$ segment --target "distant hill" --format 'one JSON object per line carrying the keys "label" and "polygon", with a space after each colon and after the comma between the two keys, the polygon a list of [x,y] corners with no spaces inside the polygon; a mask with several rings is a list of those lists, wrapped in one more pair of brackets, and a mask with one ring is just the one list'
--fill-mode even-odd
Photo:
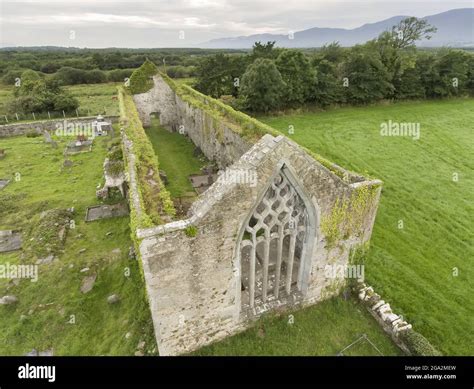
{"label": "distant hill", "polygon": [[[266,42],[275,40],[278,47],[319,47],[337,40],[343,46],[352,46],[375,38],[382,32],[388,30],[407,16],[399,15],[379,22],[367,24],[354,29],[330,28],[312,28],[294,33],[294,39],[289,39],[288,35],[268,34],[260,34],[230,38],[215,39],[197,46],[204,48],[251,48],[256,41]],[[428,22],[438,28],[437,33],[433,35],[432,39],[418,42],[418,46],[433,47],[445,46],[460,47],[474,47],[474,8],[468,8],[451,10],[438,14],[424,17]]]}

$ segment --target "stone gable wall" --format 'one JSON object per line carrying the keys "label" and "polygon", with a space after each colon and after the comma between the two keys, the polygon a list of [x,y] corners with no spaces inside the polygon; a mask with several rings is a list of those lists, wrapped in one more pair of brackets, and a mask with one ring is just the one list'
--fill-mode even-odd
{"label": "stone gable wall", "polygon": [[[240,293],[240,265],[235,254],[239,232],[245,219],[273,175],[278,165],[283,161],[296,172],[317,212],[317,220],[331,213],[335,198],[348,198],[356,189],[354,184],[348,184],[306,155],[295,143],[284,137],[274,137],[267,135],[234,164],[230,169],[256,169],[258,178],[256,187],[226,181],[224,175],[193,204],[190,219],[138,231],[137,236],[142,239],[140,250],[160,354],[167,355],[186,353],[247,328],[253,321],[241,310]],[[348,263],[351,248],[364,243],[370,236],[380,188],[376,187],[376,194],[365,215],[360,229],[338,243],[337,247],[328,248],[325,235],[321,230],[319,220],[316,226],[316,237],[312,255],[311,272],[307,293],[302,301],[285,303],[288,308],[313,304],[338,293],[345,283],[344,279],[326,279],[324,271],[327,264],[343,265]],[[187,236],[186,230],[191,225],[197,228],[197,236]],[[254,318],[260,316],[261,312],[255,312]],[[372,186],[380,183],[374,182],[366,184]]]}
{"label": "stone gable wall", "polygon": [[157,75],[154,79],[155,85],[150,91],[133,96],[141,121],[145,127],[150,126],[150,115],[154,113],[159,114],[160,124],[171,131],[183,131],[206,156],[210,160],[215,161],[220,168],[226,167],[237,161],[245,152],[249,150],[252,144],[241,137],[225,123],[218,121],[208,112],[194,106],[180,97],[165,81],[161,76]]}
{"label": "stone gable wall", "polygon": [[[209,159],[216,161],[223,172],[214,184],[196,200],[189,211],[188,218],[152,227],[135,230],[158,347],[161,355],[175,355],[187,353],[248,328],[262,314],[275,308],[293,309],[313,304],[339,293],[347,282],[343,274],[329,279],[324,272],[327,266],[348,265],[351,251],[369,242],[381,191],[381,181],[370,180],[318,159],[286,137],[268,133],[254,143],[241,136],[238,128],[207,109],[206,101],[181,98],[175,84],[156,74],[153,88],[147,92],[133,96],[140,118],[145,126],[150,124],[150,114],[157,113],[162,125],[173,132],[182,129]],[[280,297],[249,309],[242,306],[241,299],[241,285],[240,240],[244,224],[282,166],[290,171],[295,180],[294,186],[303,194],[314,215],[314,226],[310,229],[311,241],[308,265],[304,268],[306,273],[305,289],[294,295]],[[225,174],[232,171],[252,171],[257,178],[254,184],[232,180]],[[133,184],[130,188],[132,200],[134,188]]]}

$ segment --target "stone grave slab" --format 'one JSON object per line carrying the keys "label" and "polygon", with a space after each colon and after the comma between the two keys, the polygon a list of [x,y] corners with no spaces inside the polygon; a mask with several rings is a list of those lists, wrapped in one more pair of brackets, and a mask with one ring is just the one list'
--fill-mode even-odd
{"label": "stone grave slab", "polygon": [[14,251],[21,249],[22,243],[22,235],[20,231],[8,230],[0,231],[0,253]]}
{"label": "stone grave slab", "polygon": [[86,222],[115,217],[125,216],[129,214],[129,209],[127,203],[117,203],[119,204],[107,205],[100,205],[88,207],[86,213]]}
{"label": "stone grave slab", "polygon": [[76,141],[68,143],[64,152],[65,155],[73,155],[75,154],[88,152],[92,151],[92,146],[93,142],[92,140],[89,140],[85,141]]}
{"label": "stone grave slab", "polygon": [[7,186],[9,184],[10,180],[8,179],[0,179],[0,190],[1,190]]}

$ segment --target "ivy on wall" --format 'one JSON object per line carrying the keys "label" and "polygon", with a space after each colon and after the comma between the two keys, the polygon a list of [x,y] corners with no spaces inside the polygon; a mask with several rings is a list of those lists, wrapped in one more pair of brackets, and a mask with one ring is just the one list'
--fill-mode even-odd
{"label": "ivy on wall", "polygon": [[329,214],[323,217],[321,221],[321,229],[325,236],[328,247],[332,246],[338,241],[342,239],[347,239],[349,236],[360,233],[363,227],[364,218],[368,210],[376,197],[377,191],[380,185],[367,185],[356,187],[349,198],[337,199]]}

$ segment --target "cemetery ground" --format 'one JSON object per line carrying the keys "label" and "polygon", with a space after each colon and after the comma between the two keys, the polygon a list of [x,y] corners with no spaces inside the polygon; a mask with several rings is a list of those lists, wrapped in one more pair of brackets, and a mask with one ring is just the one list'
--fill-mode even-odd
{"label": "cemetery ground", "polygon": [[[156,345],[142,278],[137,260],[128,258],[131,243],[128,217],[101,220],[88,223],[84,222],[86,207],[101,203],[95,198],[96,186],[103,183],[103,172],[102,167],[108,146],[111,142],[110,137],[95,137],[92,152],[67,157],[74,165],[65,169],[63,151],[69,139],[55,137],[59,145],[56,149],[45,143],[43,138],[14,137],[0,140],[0,148],[6,149],[6,156],[0,163],[0,177],[10,177],[12,182],[0,192],[0,230],[11,229],[21,229],[23,234],[23,247],[21,251],[0,254],[0,264],[35,264],[39,258],[47,258],[44,248],[47,240],[55,255],[54,261],[38,265],[38,281],[0,279],[0,295],[15,295],[19,302],[11,305],[0,305],[0,355],[24,355],[34,349],[40,351],[53,350],[54,355],[132,355],[136,352],[147,354],[156,353]],[[68,228],[64,245],[54,243],[57,236],[51,235],[46,231],[39,231],[41,212],[53,209],[65,209],[74,207],[74,228]],[[82,293],[80,289],[85,279],[93,280],[97,276],[90,292]],[[114,293],[121,299],[117,304],[109,304],[107,300]],[[50,227],[54,231],[54,218]]]}
{"label": "cemetery ground", "polygon": [[[342,166],[383,180],[384,184],[371,242],[371,248],[365,262],[366,281],[400,314],[445,355],[471,355],[474,350],[474,293],[473,230],[474,208],[472,198],[474,183],[473,173],[474,127],[474,99],[454,99],[441,101],[407,102],[384,106],[333,109],[328,111],[259,118],[299,143]],[[420,123],[420,140],[409,137],[380,135],[381,124],[390,120],[394,122]],[[294,134],[288,134],[289,125],[293,130]]]}

